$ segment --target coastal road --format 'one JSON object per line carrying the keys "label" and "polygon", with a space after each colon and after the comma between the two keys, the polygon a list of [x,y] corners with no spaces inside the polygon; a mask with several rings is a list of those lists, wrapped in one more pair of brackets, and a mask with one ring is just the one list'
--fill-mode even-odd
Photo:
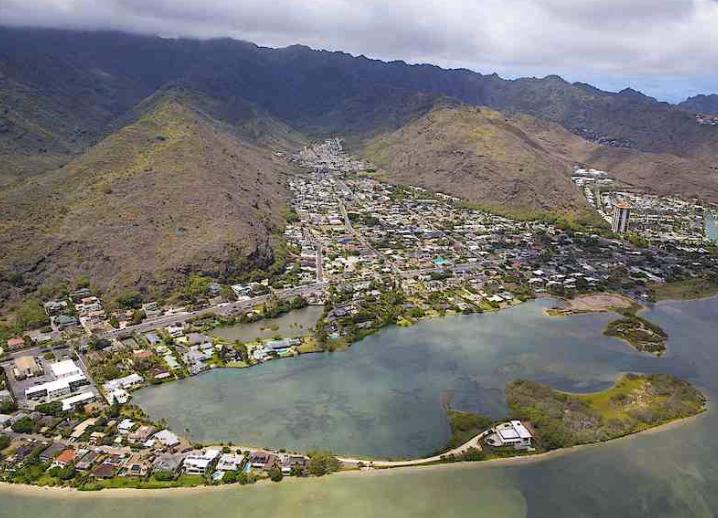
{"label": "coastal road", "polygon": [[480,440],[485,436],[489,434],[491,430],[487,430],[475,436],[465,443],[455,448],[440,454],[428,457],[416,459],[392,461],[388,460],[376,460],[346,457],[337,457],[340,462],[351,465],[357,465],[361,462],[364,466],[378,468],[386,468],[403,467],[423,465],[442,461],[446,456],[459,456],[465,453],[471,448],[481,450]]}

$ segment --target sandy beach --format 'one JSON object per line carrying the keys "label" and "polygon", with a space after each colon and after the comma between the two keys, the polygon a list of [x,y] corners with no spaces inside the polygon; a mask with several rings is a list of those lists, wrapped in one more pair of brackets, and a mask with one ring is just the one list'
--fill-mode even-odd
{"label": "sandy beach", "polygon": [[235,484],[228,485],[149,489],[124,488],[106,489],[98,491],[82,491],[67,487],[44,487],[0,482],[0,496],[7,494],[22,496],[57,498],[110,498],[165,497],[181,496],[238,490],[245,488],[278,487],[282,485],[314,482],[319,483],[323,480],[336,477],[367,477],[390,476],[409,472],[428,471],[488,469],[501,466],[522,465],[542,462],[592,448],[600,448],[607,444],[633,440],[644,435],[653,434],[688,425],[703,417],[708,411],[708,404],[706,410],[700,414],[660,425],[640,432],[601,443],[585,444],[537,454],[473,462],[459,462],[412,466],[342,471],[321,478],[313,477],[303,478],[285,477],[279,484],[266,479],[246,486]]}

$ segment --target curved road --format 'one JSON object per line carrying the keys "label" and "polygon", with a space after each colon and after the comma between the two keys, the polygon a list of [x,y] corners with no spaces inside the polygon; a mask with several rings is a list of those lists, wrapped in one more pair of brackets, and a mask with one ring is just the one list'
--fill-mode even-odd
{"label": "curved road", "polygon": [[376,460],[346,457],[336,457],[339,461],[345,464],[357,464],[361,463],[368,467],[383,468],[387,468],[413,466],[428,464],[441,461],[444,457],[452,455],[461,455],[465,453],[471,448],[482,449],[479,443],[480,439],[489,434],[491,430],[487,430],[475,436],[465,443],[453,449],[434,456],[416,459],[392,461],[386,460]]}

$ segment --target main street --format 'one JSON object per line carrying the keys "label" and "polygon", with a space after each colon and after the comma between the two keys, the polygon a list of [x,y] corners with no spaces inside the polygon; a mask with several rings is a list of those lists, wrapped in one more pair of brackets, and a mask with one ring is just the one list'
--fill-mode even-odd
{"label": "main street", "polygon": [[[401,274],[400,270],[391,259],[385,256],[375,249],[362,233],[353,227],[344,203],[339,195],[335,191],[334,193],[335,199],[338,204],[345,223],[346,229],[355,236],[356,239],[368,249],[378,256],[383,257],[385,261],[389,266],[397,279]],[[347,195],[352,195],[352,202],[356,203],[363,209],[367,209],[364,205],[353,198],[353,192],[345,182],[337,178],[337,183]]]}

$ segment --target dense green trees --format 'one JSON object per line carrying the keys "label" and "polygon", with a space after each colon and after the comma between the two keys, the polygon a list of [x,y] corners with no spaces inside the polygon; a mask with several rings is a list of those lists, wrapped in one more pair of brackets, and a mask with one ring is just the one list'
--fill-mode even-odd
{"label": "dense green trees", "polygon": [[309,466],[309,473],[315,476],[321,476],[338,471],[340,467],[340,463],[338,459],[329,452],[311,452],[309,455],[310,459]]}
{"label": "dense green trees", "polygon": [[473,437],[486,430],[492,426],[493,420],[486,416],[480,414],[450,410],[449,409],[448,413],[452,434],[447,446],[448,449],[455,448],[466,442]]}
{"label": "dense green trees", "polygon": [[16,433],[32,433],[34,429],[34,422],[28,417],[23,417],[14,423],[10,428]]}
{"label": "dense green trees", "polygon": [[142,304],[142,296],[139,292],[135,291],[126,292],[117,297],[116,302],[119,307],[125,309],[139,309]]}
{"label": "dense green trees", "polygon": [[18,408],[16,403],[13,401],[5,401],[7,402],[0,403],[0,413],[4,414],[8,414],[14,412]]}
{"label": "dense green trees", "polygon": [[16,330],[21,331],[44,326],[49,324],[49,319],[45,313],[40,301],[36,299],[26,299],[20,306],[15,313],[16,323]]}
{"label": "dense green trees", "polygon": [[232,471],[227,471],[224,475],[222,479],[223,483],[228,484],[236,483],[238,481],[238,477],[236,472]]}
{"label": "dense green trees", "polygon": [[46,415],[57,416],[62,413],[62,401],[54,401],[47,403],[43,403],[36,405],[35,410],[36,410]]}
{"label": "dense green trees", "polygon": [[283,478],[283,474],[281,470],[278,466],[273,466],[268,472],[269,477],[272,481],[276,482],[280,482]]}

